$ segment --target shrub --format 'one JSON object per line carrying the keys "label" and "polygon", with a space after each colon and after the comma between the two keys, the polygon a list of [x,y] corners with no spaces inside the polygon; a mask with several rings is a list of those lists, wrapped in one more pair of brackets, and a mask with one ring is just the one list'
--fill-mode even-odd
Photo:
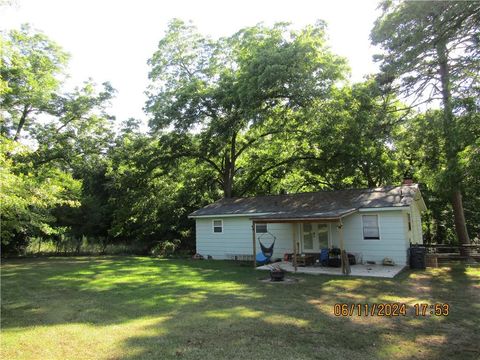
{"label": "shrub", "polygon": [[150,252],[152,256],[159,256],[157,257],[169,256],[173,254],[177,249],[179,246],[181,242],[177,239],[172,239],[174,240],[166,240],[162,242],[158,242],[151,250]]}

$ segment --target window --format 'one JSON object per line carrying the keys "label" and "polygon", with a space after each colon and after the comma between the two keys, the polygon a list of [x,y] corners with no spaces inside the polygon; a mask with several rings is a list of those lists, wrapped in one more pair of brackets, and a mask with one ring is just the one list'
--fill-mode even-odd
{"label": "window", "polygon": [[328,225],[326,224],[319,224],[317,225],[318,231],[319,249],[328,248]]}
{"label": "window", "polygon": [[408,226],[408,230],[410,231],[412,230],[411,221],[411,217],[410,213],[407,213]]}
{"label": "window", "polygon": [[378,240],[380,239],[379,235],[378,216],[379,215],[364,215],[362,216],[363,220],[363,229],[364,239],[367,240]]}
{"label": "window", "polygon": [[216,233],[222,233],[223,231],[223,221],[221,220],[213,220],[213,232]]}
{"label": "window", "polygon": [[255,232],[258,233],[266,233],[268,232],[267,228],[267,224],[255,224],[256,226]]}

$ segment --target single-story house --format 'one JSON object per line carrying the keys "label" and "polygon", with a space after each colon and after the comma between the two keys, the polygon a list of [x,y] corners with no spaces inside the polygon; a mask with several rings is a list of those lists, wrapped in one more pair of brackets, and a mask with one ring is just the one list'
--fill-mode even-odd
{"label": "single-story house", "polygon": [[306,254],[318,254],[322,248],[338,247],[353,254],[363,262],[370,261],[381,263],[384,258],[389,258],[399,265],[406,265],[408,261],[408,250],[411,244],[423,244],[421,213],[427,209],[417,184],[405,182],[400,186],[388,186],[375,188],[323,191],[304,193],[236,198],[223,198],[190,214],[188,217],[196,219],[196,252],[206,257],[210,256],[215,259],[255,258],[254,254],[260,252],[259,239],[267,246],[275,239],[273,258],[283,258],[285,253]]}

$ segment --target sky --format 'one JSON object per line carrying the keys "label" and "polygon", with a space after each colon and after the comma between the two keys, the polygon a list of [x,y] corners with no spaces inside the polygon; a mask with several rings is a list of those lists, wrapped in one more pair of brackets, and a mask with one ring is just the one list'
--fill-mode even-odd
{"label": "sky", "polygon": [[298,29],[319,19],[326,20],[328,27],[329,44],[334,52],[348,59],[351,69],[351,82],[361,81],[365,75],[374,73],[377,67],[371,59],[376,50],[369,43],[369,33],[378,14],[376,0],[245,0],[241,1],[215,0],[172,0],[166,1],[140,0],[13,0],[13,5],[0,8],[0,30],[17,28],[24,23],[30,23],[34,28],[43,32],[71,55],[68,71],[70,75],[68,86],[79,85],[90,77],[98,84],[108,80],[118,92],[112,103],[111,113],[120,121],[133,117],[146,121],[149,117],[142,111],[146,98],[144,93],[148,85],[148,60],[153,54],[171,19],[176,18],[193,22],[203,34],[216,38],[230,35],[242,28],[262,22],[268,25],[278,22],[290,22]]}

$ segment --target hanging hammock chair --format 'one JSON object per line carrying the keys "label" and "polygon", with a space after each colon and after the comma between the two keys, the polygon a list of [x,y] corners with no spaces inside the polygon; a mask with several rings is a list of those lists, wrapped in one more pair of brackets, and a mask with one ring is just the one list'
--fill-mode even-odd
{"label": "hanging hammock chair", "polygon": [[[274,244],[275,246],[276,237],[272,234],[268,232],[264,233],[258,237],[258,241],[260,245],[261,251],[261,253],[256,254],[256,260],[258,263],[265,264],[269,262],[273,254]],[[274,239],[273,240],[270,246],[267,246],[262,243],[261,239],[265,237],[265,236],[269,236]]]}

